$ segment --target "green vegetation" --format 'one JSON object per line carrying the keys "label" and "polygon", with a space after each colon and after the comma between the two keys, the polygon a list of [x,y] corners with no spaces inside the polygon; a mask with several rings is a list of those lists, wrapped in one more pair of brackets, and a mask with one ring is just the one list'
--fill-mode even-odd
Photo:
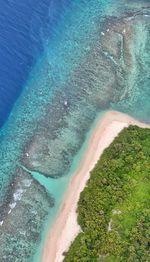
{"label": "green vegetation", "polygon": [[64,262],[94,262],[98,261],[109,262],[146,262],[150,261],[150,208],[149,210],[150,197],[150,129],[144,129],[134,126],[124,129],[114,141],[104,152],[91,174],[91,176],[83,192],[81,193],[78,205],[78,223],[80,224],[82,231],[76,238],[69,250],[65,255]]}

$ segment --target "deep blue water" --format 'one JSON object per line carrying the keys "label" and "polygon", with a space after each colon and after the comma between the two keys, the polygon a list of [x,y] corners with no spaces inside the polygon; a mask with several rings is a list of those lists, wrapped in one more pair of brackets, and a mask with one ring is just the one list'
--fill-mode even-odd
{"label": "deep blue water", "polygon": [[7,119],[10,112],[16,100],[20,94],[31,70],[36,61],[43,51],[47,41],[52,36],[54,29],[59,17],[65,6],[69,4],[70,0],[20,0],[22,1],[14,0],[1,0],[0,3],[0,128]]}

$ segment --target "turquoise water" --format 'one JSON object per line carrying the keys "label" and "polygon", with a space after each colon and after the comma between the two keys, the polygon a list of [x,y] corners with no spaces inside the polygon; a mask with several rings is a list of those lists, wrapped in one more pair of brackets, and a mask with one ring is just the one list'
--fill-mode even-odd
{"label": "turquoise water", "polygon": [[60,178],[58,179],[60,180],[56,180],[49,178],[44,178],[44,176],[41,176],[37,175],[36,178],[40,183],[41,184],[45,185],[50,194],[54,196],[55,198],[55,206],[51,210],[43,228],[43,232],[41,236],[41,242],[33,258],[33,262],[40,262],[41,260],[42,249],[45,242],[45,238],[50,228],[53,224],[58,213],[58,211],[62,202],[63,196],[64,198],[64,193],[67,188],[70,178],[75,172],[80,161],[88,145],[88,142],[91,136],[93,130],[96,126],[96,125],[101,118],[105,112],[104,110],[103,112],[99,113],[95,119],[89,131],[87,132],[84,143],[78,152],[75,156],[73,160],[69,171],[67,175]]}
{"label": "turquoise water", "polygon": [[32,71],[22,94],[15,105],[8,120],[0,132],[0,216],[0,255],[0,262],[37,261],[41,250],[46,230],[54,220],[70,177],[77,166],[89,137],[88,132],[92,130],[95,119],[105,111],[113,109],[125,112],[145,122],[150,122],[150,91],[149,87],[150,49],[149,45],[150,31],[150,6],[149,1],[119,1],[115,0],[103,1],[82,1],[76,0],[65,10],[58,23],[53,36],[46,44],[43,55]]}

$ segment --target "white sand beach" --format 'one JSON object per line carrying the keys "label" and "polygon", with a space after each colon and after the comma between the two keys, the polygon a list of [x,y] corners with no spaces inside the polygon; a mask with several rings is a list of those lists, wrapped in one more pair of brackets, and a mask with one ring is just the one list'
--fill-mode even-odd
{"label": "white sand beach", "polygon": [[127,127],[130,125],[137,125],[141,127],[150,127],[149,125],[143,124],[127,115],[114,111],[110,111],[105,114],[100,120],[93,131],[90,138],[85,151],[77,169],[70,179],[70,181],[66,192],[61,206],[56,219],[54,223],[51,227],[48,233],[43,249],[42,258],[42,262],[62,262],[65,257],[61,254],[69,248],[70,244],[74,239],[76,235],[80,232],[80,227],[77,223],[77,212],[76,214],[77,205],[81,192],[85,188],[86,183],[90,176],[90,172],[94,167],[106,147],[108,147],[113,140],[123,128]]}

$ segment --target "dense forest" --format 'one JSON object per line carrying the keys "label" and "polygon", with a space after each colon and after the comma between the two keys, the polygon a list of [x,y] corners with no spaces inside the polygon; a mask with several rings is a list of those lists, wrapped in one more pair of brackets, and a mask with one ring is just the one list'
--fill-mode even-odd
{"label": "dense forest", "polygon": [[109,262],[146,262],[150,261],[150,129],[143,129],[136,126],[131,126],[124,129],[114,141],[104,152],[94,169],[92,170],[90,178],[80,197],[77,210],[78,216],[78,222],[81,227],[81,232],[76,238],[72,244],[68,252],[64,252],[64,262],[94,262],[98,261]]}

